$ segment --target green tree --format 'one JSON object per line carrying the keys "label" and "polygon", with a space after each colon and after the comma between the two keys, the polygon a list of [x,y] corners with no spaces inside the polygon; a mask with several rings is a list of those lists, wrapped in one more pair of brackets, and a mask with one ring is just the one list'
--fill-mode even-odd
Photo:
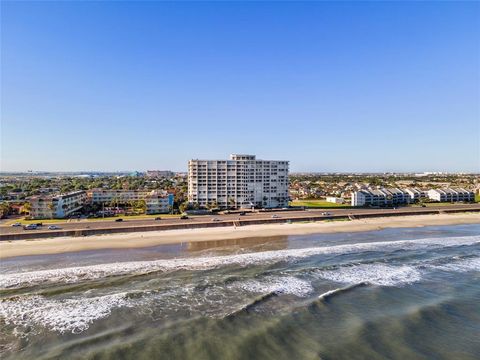
{"label": "green tree", "polygon": [[3,218],[9,215],[11,210],[11,208],[10,204],[6,202],[2,202],[1,204],[0,202],[0,218]]}
{"label": "green tree", "polygon": [[21,212],[27,215],[28,214],[30,214],[31,210],[31,203],[29,202],[25,202],[22,207],[22,208]]}
{"label": "green tree", "polygon": [[215,209],[219,208],[218,207],[217,201],[214,200],[212,201],[207,204],[207,208],[210,210]]}
{"label": "green tree", "polygon": [[[55,207],[53,203],[54,202],[50,202],[47,206],[48,210],[49,209],[51,213],[51,218],[55,217],[54,216],[54,213]],[[65,207],[65,204],[64,205]],[[62,207],[63,209],[63,206]]]}
{"label": "green tree", "polygon": [[147,209],[146,202],[145,200],[139,200],[135,202],[135,208],[134,206],[135,211],[137,211],[143,214],[144,213],[145,213]]}
{"label": "green tree", "polygon": [[181,213],[183,213],[187,210],[189,209],[189,205],[191,205],[187,202],[189,201],[184,201],[186,202],[182,202],[179,206],[179,209]]}

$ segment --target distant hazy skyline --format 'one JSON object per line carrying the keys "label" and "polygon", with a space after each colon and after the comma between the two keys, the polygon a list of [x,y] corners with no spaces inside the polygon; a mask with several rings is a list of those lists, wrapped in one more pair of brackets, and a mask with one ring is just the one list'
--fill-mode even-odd
{"label": "distant hazy skyline", "polygon": [[258,158],[291,160],[291,171],[387,172],[392,171],[480,171],[480,4],[476,2],[209,2],[3,2],[1,6],[1,171],[45,170],[50,171],[168,169],[185,172],[189,158],[228,158],[230,153],[256,154]]}

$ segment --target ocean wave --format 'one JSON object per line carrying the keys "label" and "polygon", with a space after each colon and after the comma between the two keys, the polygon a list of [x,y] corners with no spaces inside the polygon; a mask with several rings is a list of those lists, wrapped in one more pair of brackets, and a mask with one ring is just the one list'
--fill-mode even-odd
{"label": "ocean wave", "polygon": [[341,294],[352,291],[358,288],[368,286],[368,283],[362,282],[363,283],[352,284],[352,285],[341,288],[330,290],[318,296],[317,301],[327,301],[333,297],[338,295]]}
{"label": "ocean wave", "polygon": [[480,271],[480,257],[475,258],[455,259],[451,262],[445,264],[439,265],[431,265],[430,267],[438,270],[456,272]]}
{"label": "ocean wave", "polygon": [[0,315],[4,320],[7,325],[26,326],[39,325],[61,333],[69,332],[76,333],[82,332],[89,328],[90,324],[96,320],[109,316],[114,308],[134,306],[132,302],[128,297],[126,292],[102,296],[55,300],[36,295],[0,300]]}
{"label": "ocean wave", "polygon": [[133,275],[141,275],[156,272],[165,272],[181,270],[195,271],[200,270],[207,270],[232,265],[245,266],[295,260],[321,254],[342,254],[357,253],[367,251],[391,251],[404,249],[408,250],[469,245],[480,243],[480,236],[466,236],[464,237],[438,238],[427,238],[423,239],[359,243],[330,246],[280,250],[220,256],[183,258],[149,261],[125,262],[96,265],[5,274],[0,279],[0,289],[16,288],[39,285],[49,283],[74,283],[86,280],[93,280],[110,276]]}
{"label": "ocean wave", "polygon": [[233,319],[237,316],[242,313],[248,313],[253,310],[253,309],[259,305],[264,303],[274,297],[278,296],[278,292],[274,291],[272,291],[258,297],[234,311],[226,315],[225,318],[229,319]]}
{"label": "ocean wave", "polygon": [[269,276],[261,280],[251,280],[231,285],[231,287],[238,288],[249,292],[258,293],[269,293],[274,292],[280,294],[291,294],[300,297],[306,296],[313,291],[313,287],[309,281],[304,280],[291,276],[283,276],[279,277]]}
{"label": "ocean wave", "polygon": [[421,280],[421,273],[416,267],[407,265],[395,266],[375,263],[373,264],[365,264],[342,267],[332,270],[323,270],[316,272],[316,276],[335,282],[351,284],[364,283],[368,283],[373,285],[386,286],[399,286],[413,283]]}

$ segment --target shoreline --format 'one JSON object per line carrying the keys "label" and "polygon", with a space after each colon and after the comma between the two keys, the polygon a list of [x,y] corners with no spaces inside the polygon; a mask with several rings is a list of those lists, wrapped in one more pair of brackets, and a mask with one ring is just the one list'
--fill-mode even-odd
{"label": "shoreline", "polygon": [[0,242],[0,259],[22,256],[54,254],[95,250],[141,248],[161,245],[182,243],[262,237],[332,233],[373,231],[388,228],[401,228],[445,225],[480,224],[480,213],[463,213],[459,214],[446,214],[367,218],[347,221],[324,221],[303,223],[250,225],[239,227],[227,227],[153,231],[116,234],[96,235],[81,237],[62,237],[41,239],[4,241]]}

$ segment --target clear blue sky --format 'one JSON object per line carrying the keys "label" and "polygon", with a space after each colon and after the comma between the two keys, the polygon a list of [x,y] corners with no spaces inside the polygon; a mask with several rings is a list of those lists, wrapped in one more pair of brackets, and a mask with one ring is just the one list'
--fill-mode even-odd
{"label": "clear blue sky", "polygon": [[184,171],[189,158],[225,158],[231,153],[254,153],[260,158],[291,160],[291,171],[480,171],[480,6],[478,2],[294,2],[163,3],[155,2],[1,2],[1,170],[129,170],[168,169]]}

